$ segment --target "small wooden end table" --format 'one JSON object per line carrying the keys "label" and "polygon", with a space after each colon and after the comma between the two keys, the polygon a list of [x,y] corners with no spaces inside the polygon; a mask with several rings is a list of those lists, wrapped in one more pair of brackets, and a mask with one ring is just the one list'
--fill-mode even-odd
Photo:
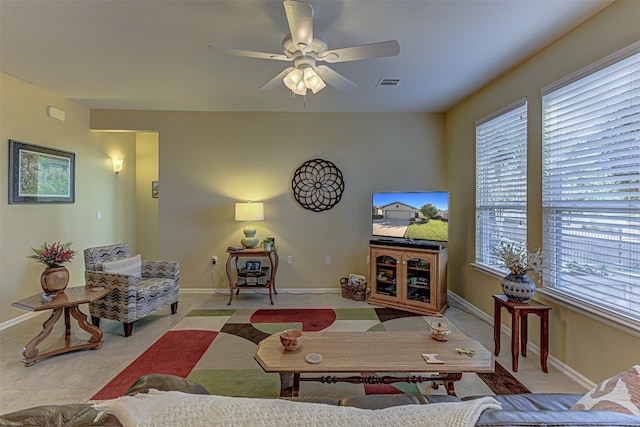
{"label": "small wooden end table", "polygon": [[[26,367],[34,365],[37,360],[47,357],[82,349],[99,349],[102,345],[102,331],[97,327],[87,322],[87,316],[79,309],[79,305],[95,301],[110,293],[112,289],[84,286],[68,288],[54,297],[52,301],[46,302],[41,301],[41,294],[37,294],[13,303],[12,306],[30,311],[52,310],[52,314],[43,324],[43,330],[23,348],[23,362]],[[45,352],[40,352],[36,347],[49,336],[53,329],[54,324],[60,319],[64,312],[65,333],[61,340],[47,348]],[[91,337],[88,341],[76,339],[71,335],[70,324],[70,314],[78,321],[80,328],[90,333]]]}
{"label": "small wooden end table", "polygon": [[[272,290],[277,295],[275,280],[279,262],[277,251],[272,250],[267,252],[260,248],[247,248],[235,250],[232,249],[226,250],[229,255],[226,264],[226,272],[229,282],[230,297],[227,306],[233,302],[234,289],[238,294],[240,289],[254,288],[268,288],[270,302],[273,306]],[[270,267],[269,278],[266,284],[238,284],[238,280],[234,280],[233,270],[238,271],[238,260],[243,257],[261,258],[260,257],[268,258]]]}
{"label": "small wooden end table", "polygon": [[512,316],[512,337],[511,342],[512,364],[512,370],[517,373],[518,369],[519,348],[523,357],[526,357],[526,352],[528,337],[528,326],[527,317],[530,313],[539,316],[541,321],[540,330],[540,359],[542,371],[548,373],[547,361],[548,353],[548,313],[552,308],[532,299],[527,303],[522,303],[511,301],[504,295],[498,294],[492,296],[494,299],[494,332],[495,348],[494,355],[498,356],[500,352],[501,326],[501,308],[504,307]]}

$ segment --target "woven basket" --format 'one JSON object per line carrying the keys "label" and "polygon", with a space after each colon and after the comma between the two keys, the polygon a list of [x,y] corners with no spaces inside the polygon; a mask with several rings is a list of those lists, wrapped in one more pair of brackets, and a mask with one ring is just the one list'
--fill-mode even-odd
{"label": "woven basket", "polygon": [[349,278],[345,277],[340,280],[342,291],[342,297],[356,301],[364,301],[366,297],[367,283],[359,284],[349,284]]}

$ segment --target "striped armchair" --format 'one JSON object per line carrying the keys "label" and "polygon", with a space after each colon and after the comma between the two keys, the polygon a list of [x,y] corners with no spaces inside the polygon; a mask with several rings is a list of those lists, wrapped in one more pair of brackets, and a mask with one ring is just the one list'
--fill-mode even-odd
{"label": "striped armchair", "polygon": [[[129,271],[130,266],[134,266],[137,258],[130,255],[130,250],[127,242],[113,245],[88,248],[84,250],[85,272],[86,286],[100,286],[113,289],[111,293],[89,305],[89,309],[93,324],[98,327],[101,318],[119,321],[124,323],[124,334],[127,338],[132,334],[134,321],[169,306],[173,315],[177,312],[179,285],[179,263],[172,261],[138,261],[137,272]],[[128,266],[115,268],[113,264],[127,264]]]}

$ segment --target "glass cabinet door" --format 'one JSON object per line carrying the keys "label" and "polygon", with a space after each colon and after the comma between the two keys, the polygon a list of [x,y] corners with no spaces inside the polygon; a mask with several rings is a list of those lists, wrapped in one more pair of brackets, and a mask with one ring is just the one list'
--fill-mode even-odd
{"label": "glass cabinet door", "polygon": [[376,287],[372,290],[377,294],[393,297],[397,297],[397,291],[396,282],[398,274],[398,259],[389,255],[381,255],[376,257],[376,266],[374,283]]}
{"label": "glass cabinet door", "polygon": [[414,257],[407,260],[406,266],[407,270],[407,300],[425,303],[431,303],[431,266],[432,264],[428,258],[420,258]]}

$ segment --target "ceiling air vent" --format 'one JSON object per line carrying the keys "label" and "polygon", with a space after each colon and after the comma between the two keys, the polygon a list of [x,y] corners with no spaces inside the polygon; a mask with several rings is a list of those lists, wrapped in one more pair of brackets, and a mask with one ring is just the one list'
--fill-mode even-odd
{"label": "ceiling air vent", "polygon": [[376,86],[377,87],[391,87],[399,85],[400,79],[381,78]]}

